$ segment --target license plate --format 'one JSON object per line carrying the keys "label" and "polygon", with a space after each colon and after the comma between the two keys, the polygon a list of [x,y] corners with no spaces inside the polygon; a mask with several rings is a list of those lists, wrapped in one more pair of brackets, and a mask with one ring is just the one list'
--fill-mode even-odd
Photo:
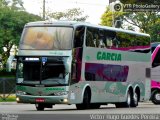
{"label": "license plate", "polygon": [[39,103],[41,103],[45,102],[45,99],[43,98],[36,98],[36,100],[35,101]]}

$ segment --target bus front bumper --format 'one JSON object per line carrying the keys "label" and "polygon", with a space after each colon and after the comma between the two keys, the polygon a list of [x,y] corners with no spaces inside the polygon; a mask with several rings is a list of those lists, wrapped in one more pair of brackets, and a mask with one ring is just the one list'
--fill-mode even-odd
{"label": "bus front bumper", "polygon": [[60,96],[38,96],[24,95],[17,95],[16,98],[17,102],[20,103],[28,103],[35,104],[39,103],[50,104],[69,104],[68,97],[68,95]]}

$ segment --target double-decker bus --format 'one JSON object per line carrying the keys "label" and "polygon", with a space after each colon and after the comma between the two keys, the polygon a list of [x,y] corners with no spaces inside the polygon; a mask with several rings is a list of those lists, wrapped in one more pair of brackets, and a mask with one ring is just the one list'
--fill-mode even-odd
{"label": "double-decker bus", "polygon": [[151,80],[152,78],[151,83],[151,101],[155,104],[160,104],[160,45],[159,45],[160,43],[153,43],[152,46],[153,50],[154,48],[152,55],[152,63],[151,76]]}
{"label": "double-decker bus", "polygon": [[19,45],[19,49],[17,57],[17,69],[16,80],[17,78],[16,88],[17,102],[22,103],[28,103],[35,104],[37,110],[44,110],[44,108],[51,108],[56,104],[75,104],[77,109],[83,109],[98,108],[104,104],[115,104],[116,107],[134,107],[138,106],[138,102],[150,99],[150,73],[149,75],[151,57],[150,46],[150,35],[121,29],[119,29],[81,22],[68,21],[46,22],[41,22],[32,22],[25,25]]}

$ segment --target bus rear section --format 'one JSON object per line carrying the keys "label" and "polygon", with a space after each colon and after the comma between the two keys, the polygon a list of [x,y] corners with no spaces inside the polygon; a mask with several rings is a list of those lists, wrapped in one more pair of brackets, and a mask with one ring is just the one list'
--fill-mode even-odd
{"label": "bus rear section", "polygon": [[160,45],[158,45],[155,49],[152,54],[152,62],[151,77],[151,101],[155,104],[160,104]]}

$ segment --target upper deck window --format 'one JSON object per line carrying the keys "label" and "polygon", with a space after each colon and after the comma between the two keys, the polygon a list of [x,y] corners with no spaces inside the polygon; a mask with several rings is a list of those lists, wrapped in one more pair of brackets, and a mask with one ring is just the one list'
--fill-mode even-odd
{"label": "upper deck window", "polygon": [[73,28],[69,27],[28,27],[24,30],[21,41],[20,42],[20,49],[26,49],[43,50],[64,50],[71,49],[72,45],[72,40]]}
{"label": "upper deck window", "polygon": [[156,55],[154,61],[153,59],[152,67],[155,67],[160,66],[160,49],[159,49]]}
{"label": "upper deck window", "polygon": [[77,47],[82,47],[83,45],[84,37],[85,27],[84,26],[80,26],[76,28],[74,38],[74,45],[75,49]]}

